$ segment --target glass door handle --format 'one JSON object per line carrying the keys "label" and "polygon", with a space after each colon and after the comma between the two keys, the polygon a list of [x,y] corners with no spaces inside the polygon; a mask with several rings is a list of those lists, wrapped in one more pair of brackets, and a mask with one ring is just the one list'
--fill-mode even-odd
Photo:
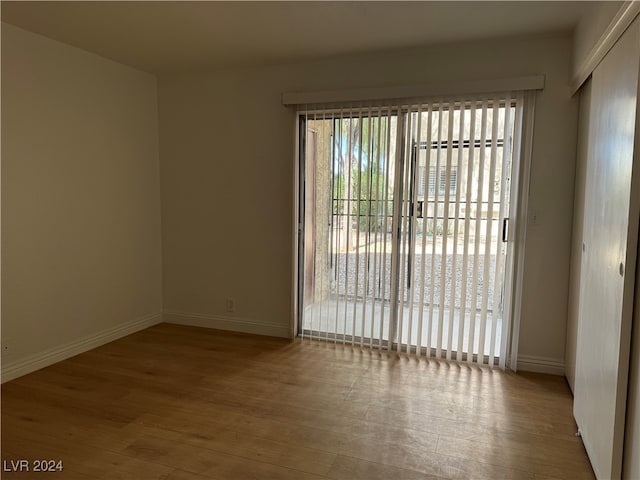
{"label": "glass door handle", "polygon": [[[417,201],[414,205],[413,203],[412,214],[416,212],[416,218],[423,219],[423,209],[424,201]],[[417,207],[417,212],[416,210]]]}
{"label": "glass door handle", "polygon": [[507,243],[508,239],[508,233],[509,219],[510,218],[506,217],[503,219],[502,228],[502,241],[503,243]]}

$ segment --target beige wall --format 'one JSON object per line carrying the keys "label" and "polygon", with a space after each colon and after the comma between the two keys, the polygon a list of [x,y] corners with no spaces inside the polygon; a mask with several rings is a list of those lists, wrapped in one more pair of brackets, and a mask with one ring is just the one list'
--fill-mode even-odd
{"label": "beige wall", "polygon": [[624,2],[616,1],[594,1],[585,3],[585,11],[580,21],[575,29],[573,39],[573,48],[572,71],[575,72],[580,68],[592,49],[596,44],[619,9],[623,6]]}
{"label": "beige wall", "polygon": [[7,346],[7,355],[3,357],[3,373],[20,366],[18,374],[42,365],[47,354],[54,361],[87,345],[105,340],[116,331],[121,334],[150,321],[159,321],[161,309],[161,270],[159,178],[157,124],[157,94],[155,77],[3,23],[2,30],[2,344]]}
{"label": "beige wall", "polygon": [[[159,92],[163,221],[164,304],[175,320],[288,335],[292,289],[291,273],[294,112],[281,105],[281,92],[424,83],[435,81],[484,79],[533,74],[546,74],[546,86],[537,99],[530,198],[530,220],[525,269],[520,354],[531,364],[541,360],[562,371],[564,356],[578,100],[570,98],[569,85],[571,38],[550,36],[489,41],[333,59],[296,65],[196,74],[160,75]],[[235,314],[225,313],[225,298],[231,296],[238,302]]]}

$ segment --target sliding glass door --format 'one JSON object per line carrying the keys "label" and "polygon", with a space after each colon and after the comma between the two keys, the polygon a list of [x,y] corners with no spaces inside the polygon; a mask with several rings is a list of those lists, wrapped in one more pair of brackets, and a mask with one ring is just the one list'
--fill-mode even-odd
{"label": "sliding glass door", "polygon": [[511,273],[505,267],[510,199],[510,174],[514,159],[513,148],[519,101],[506,94],[492,98],[451,100],[406,105],[307,112],[300,115],[300,169],[301,245],[299,281],[301,307],[298,332],[301,336],[445,358],[492,364],[500,357],[505,329],[503,310],[505,278]]}
{"label": "sliding glass door", "polygon": [[301,132],[304,136],[301,172],[304,193],[304,258],[299,265],[304,272],[300,335],[379,347],[388,341],[391,315],[389,308],[393,286],[391,265],[395,244],[393,237],[394,182],[398,125],[398,117],[395,111],[348,111],[311,114],[300,118]]}

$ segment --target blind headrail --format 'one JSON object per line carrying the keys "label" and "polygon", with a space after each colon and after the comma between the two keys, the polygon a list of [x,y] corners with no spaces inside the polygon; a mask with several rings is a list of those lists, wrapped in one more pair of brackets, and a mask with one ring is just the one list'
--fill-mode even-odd
{"label": "blind headrail", "polygon": [[379,87],[305,92],[287,92],[282,94],[282,105],[289,106],[319,104],[332,104],[344,102],[354,102],[419,98],[426,98],[438,96],[484,94],[511,91],[519,91],[540,90],[544,89],[545,81],[545,75],[526,76],[497,79],[451,82],[442,82],[418,85],[414,85]]}

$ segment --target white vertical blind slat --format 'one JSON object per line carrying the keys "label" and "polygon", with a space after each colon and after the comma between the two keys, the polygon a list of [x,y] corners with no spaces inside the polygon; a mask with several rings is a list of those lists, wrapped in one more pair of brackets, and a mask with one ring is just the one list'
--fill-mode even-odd
{"label": "white vertical blind slat", "polygon": [[494,99],[492,113],[492,124],[490,160],[488,183],[488,203],[486,221],[485,248],[483,262],[483,282],[488,285],[482,289],[481,318],[478,359],[478,363],[484,364],[485,344],[488,315],[488,286],[490,279],[491,251],[492,241],[494,198],[494,191],[497,151],[498,120],[499,110],[498,101]]}
{"label": "white vertical blind slat", "polygon": [[487,101],[482,101],[481,126],[481,134],[479,156],[478,175],[475,218],[474,245],[473,271],[472,280],[470,322],[468,348],[470,354],[468,358],[468,362],[473,362],[473,355],[475,347],[475,331],[477,315],[477,297],[478,279],[479,257],[481,234],[481,229],[484,179],[484,165],[486,153],[485,149],[487,121]]}
{"label": "white vertical blind slat", "polygon": [[[354,299],[357,299],[359,291],[360,277],[360,224],[361,202],[357,199],[361,198],[362,186],[362,117],[360,112],[357,124],[358,131],[356,135],[356,142],[354,152],[358,152],[357,192],[354,195],[354,200],[356,203],[355,223],[352,219],[352,222],[356,224],[355,260]],[[355,344],[357,329],[357,309],[353,307],[352,326],[352,345]]]}
{"label": "white vertical blind slat", "polygon": [[[376,281],[378,273],[378,264],[381,260],[378,249],[378,236],[380,220],[380,207],[381,187],[379,174],[380,170],[381,152],[380,153],[381,141],[382,108],[379,108],[377,114],[377,126],[375,136],[371,131],[370,136],[375,137],[372,141],[376,146],[372,155],[375,155],[375,183],[372,182],[372,191],[370,194],[371,201],[369,221],[375,225],[374,237],[373,270],[372,280],[374,284],[371,286],[372,294],[372,303],[370,319],[370,332],[369,336],[370,346],[374,348],[374,328],[376,305],[376,294],[378,286]],[[372,180],[374,169],[372,164]]]}
{"label": "white vertical blind slat", "polygon": [[[391,312],[389,320],[388,337],[388,350],[393,350],[393,341],[396,341],[395,335],[395,323],[398,313],[398,290],[397,286],[399,275],[399,260],[401,253],[400,246],[401,206],[401,199],[394,193],[392,225],[392,248],[391,277],[392,285],[390,295],[390,306]],[[398,109],[396,132],[396,147],[394,177],[394,192],[398,192],[400,191],[403,177],[402,172],[402,162],[400,158],[402,150],[402,132],[404,129],[404,122],[402,114],[402,109]]]}
{"label": "white vertical blind slat", "polygon": [[[379,324],[379,350],[381,350],[383,345],[384,331],[385,310],[384,306],[387,290],[387,283],[386,279],[387,267],[387,246],[388,218],[389,194],[391,155],[391,128],[392,110],[390,106],[387,112],[387,119],[385,151],[387,152],[385,166],[385,185],[383,195],[383,203],[384,221],[383,226],[384,240],[382,254],[383,264],[381,284],[382,282],[381,297],[382,301]],[[389,336],[389,345],[392,339]],[[389,323],[392,324],[388,314]]]}
{"label": "white vertical blind slat", "polygon": [[349,115],[341,109],[340,112],[340,121],[338,125],[340,158],[342,162],[342,170],[339,178],[342,183],[340,191],[341,201],[340,200],[342,214],[341,217],[342,236],[341,251],[344,250],[344,254],[340,257],[343,263],[345,280],[343,288],[344,306],[342,314],[342,340],[346,342],[348,301],[348,287],[347,283],[348,275],[349,232],[349,219],[348,215],[349,209],[350,182],[347,175],[351,174],[348,166],[348,161],[345,160],[344,144],[345,140],[343,130],[345,119],[344,115]]}
{"label": "white vertical blind slat", "polygon": [[[360,347],[364,345],[368,293],[369,289],[369,266],[370,244],[370,229],[368,228],[369,222],[370,202],[366,201],[364,205],[365,210],[364,215],[364,224],[368,227],[364,230],[366,235],[365,242],[365,247],[363,285],[363,304],[361,322]],[[364,144],[364,132],[365,120],[362,121],[362,135],[360,156],[366,155],[368,175],[364,180],[364,185],[360,185],[361,197],[363,199],[362,192],[364,188],[364,198],[370,201],[370,192],[372,168],[372,153],[370,148],[371,142],[371,118],[372,112],[369,108],[366,123],[368,126],[368,131],[367,148]],[[359,228],[363,221],[362,215],[357,218]]]}
{"label": "white vertical blind slat", "polygon": [[[474,234],[475,240],[473,246],[473,278],[471,286],[471,320],[469,328],[469,350],[473,355],[475,347],[476,320],[478,316],[478,271],[480,267],[480,244],[482,237],[482,214],[484,194],[484,165],[486,157],[486,150],[485,145],[487,141],[487,118],[488,100],[482,101],[482,122],[480,128],[480,159],[478,165],[478,190],[476,200],[476,228]],[[480,355],[478,355],[476,362],[481,363]]]}
{"label": "white vertical blind slat", "polygon": [[[314,281],[313,290],[313,295],[314,301],[318,302],[319,309],[316,313],[315,318],[318,329],[318,333],[317,337],[320,338],[322,328],[320,324],[322,321],[322,299],[317,294],[317,285]],[[316,245],[314,241],[314,249],[312,253],[313,259],[313,271],[316,272],[319,268],[317,255]],[[313,182],[308,186],[313,192],[313,198],[317,199],[317,191],[316,176],[313,174]],[[313,157],[317,157],[317,154],[318,146],[316,142],[318,136],[314,135],[314,140],[313,144],[316,148],[316,153]],[[312,120],[314,124],[318,117],[318,112],[314,112]],[[317,158],[313,166],[317,165]],[[322,276],[319,281],[322,282]]]}
{"label": "white vertical blind slat", "polygon": [[403,171],[402,190],[403,194],[402,205],[402,214],[403,218],[401,232],[400,278],[399,297],[397,330],[398,334],[397,351],[401,353],[404,341],[404,318],[405,292],[408,279],[407,276],[407,263],[410,257],[409,247],[410,239],[409,225],[411,197],[406,193],[410,191],[410,175],[411,171],[410,162],[411,135],[412,129],[412,117],[410,107],[406,117],[407,125],[403,139],[404,147]]}
{"label": "white vertical blind slat", "polygon": [[[318,298],[319,333],[318,338],[322,338],[323,335],[326,341],[328,335],[326,321],[323,315],[323,311],[325,304],[324,287],[326,282],[325,275],[320,275],[319,284]],[[321,206],[322,210],[329,211],[326,207],[327,202],[330,200],[327,196],[322,194],[318,182],[316,182],[315,187],[316,190],[315,197]],[[325,142],[321,140],[319,145],[315,146],[320,156],[326,155],[325,147],[326,148]],[[321,270],[328,268],[328,259],[324,258],[317,258],[316,254],[316,262],[319,263]],[[314,120],[325,119],[325,112],[314,114]],[[321,138],[320,132],[316,132],[317,137]],[[323,222],[328,224],[326,219],[322,218]]]}
{"label": "white vertical blind slat", "polygon": [[[465,103],[463,99],[460,103],[458,122],[459,121],[457,141],[458,139],[458,151],[456,169],[456,185],[454,215],[455,220],[453,237],[454,239],[452,257],[451,297],[450,318],[448,327],[447,357],[448,361],[452,359],[454,323],[456,319],[458,322],[458,329],[461,330],[464,322],[464,309],[460,309],[457,318],[454,318],[456,310],[457,278],[457,263],[460,223],[460,198],[459,177],[463,161],[463,146],[465,110]],[[456,350],[456,357],[459,355]],[[462,314],[462,319],[459,318]]]}
{"label": "white vertical blind slat", "polygon": [[[438,320],[437,341],[436,357],[441,358],[442,354],[443,334],[445,310],[447,310],[446,299],[447,259],[447,246],[449,222],[450,191],[453,129],[453,118],[454,106],[452,101],[449,105],[447,120],[447,142],[444,189],[444,202],[442,218],[442,234],[441,257],[440,282],[439,316]],[[439,170],[437,179],[438,183],[436,189],[440,190],[441,180],[441,174]]]}
{"label": "white vertical blind slat", "polygon": [[[305,113],[305,127],[306,145],[305,150],[307,158],[312,154],[311,147],[311,143],[309,140],[309,122],[311,116],[307,110]],[[311,309],[311,321],[310,338],[314,337],[313,336],[313,331],[315,316],[315,309]],[[310,251],[309,255],[311,255],[312,259],[312,267],[315,267],[315,255],[313,255],[313,245],[309,243],[308,247]],[[307,188],[316,188],[313,186],[308,184]],[[313,287],[315,290],[315,281]],[[312,268],[312,272],[316,269]],[[307,173],[307,179],[308,177],[308,171]],[[312,296],[313,298],[313,291]]]}
{"label": "white vertical blind slat", "polygon": [[[435,153],[435,167],[433,170],[434,177],[432,182],[433,186],[433,201],[432,203],[433,209],[431,253],[431,267],[430,282],[429,305],[429,313],[427,331],[427,352],[428,356],[432,356],[433,351],[432,346],[433,341],[432,334],[434,323],[434,311],[436,275],[435,265],[436,251],[436,244],[437,226],[439,214],[439,182],[440,160],[442,138],[443,106],[443,102],[439,101],[437,111],[437,139]],[[430,184],[425,186],[425,190],[429,191],[431,182],[430,178]],[[431,172],[431,163],[430,163],[427,167]]]}
{"label": "white vertical blind slat", "polygon": [[334,191],[333,197],[331,201],[332,228],[331,235],[334,247],[329,253],[334,259],[333,267],[334,283],[333,292],[334,290],[334,296],[333,300],[335,304],[333,337],[334,343],[337,343],[339,311],[339,283],[337,279],[339,268],[340,234],[339,200],[335,200],[339,195],[340,190],[339,157],[336,152],[338,133],[335,127],[335,119],[330,117],[331,125],[331,153],[333,161],[331,175]]}
{"label": "white vertical blind slat", "polygon": [[[419,312],[417,344],[417,350],[419,356],[422,349],[423,327],[425,289],[427,279],[425,274],[427,237],[427,227],[429,206],[427,201],[428,195],[429,176],[431,151],[432,131],[432,119],[433,107],[430,102],[427,106],[427,121],[426,138],[425,161],[423,176],[424,181],[423,200],[423,212],[422,237],[420,271],[420,279]],[[430,355],[429,350],[430,347],[427,342],[427,357]],[[418,150],[418,165],[419,163],[419,148]]]}
{"label": "white vertical blind slat", "polygon": [[503,141],[502,154],[499,206],[500,204],[499,221],[498,225],[499,231],[495,254],[496,261],[495,265],[494,288],[491,334],[490,341],[489,364],[494,366],[495,358],[495,346],[498,327],[498,320],[503,319],[501,302],[500,301],[503,289],[504,260],[504,249],[502,241],[504,219],[506,215],[506,208],[505,203],[508,197],[507,193],[508,187],[508,162],[509,158],[508,151],[511,133],[511,96],[507,93],[503,115],[503,126],[502,137]]}
{"label": "white vertical blind slat", "polygon": [[415,273],[416,244],[417,218],[418,209],[417,206],[418,189],[417,172],[419,161],[419,153],[421,133],[422,107],[421,103],[418,108],[415,133],[412,137],[411,146],[411,151],[409,156],[412,160],[411,170],[413,175],[411,189],[412,194],[411,201],[411,215],[412,217],[410,237],[410,250],[412,254],[410,274],[409,307],[409,313],[407,337],[409,346],[412,341],[414,311]]}
{"label": "white vertical blind slat", "polygon": [[[351,217],[351,198],[353,185],[352,184],[352,163],[351,159],[352,139],[351,133],[353,112],[351,111],[348,116],[347,122],[348,126],[346,134],[347,150],[345,153],[344,161],[345,169],[344,176],[347,187],[346,192],[345,209],[344,213],[345,219],[345,261],[345,298],[344,321],[344,327],[343,331],[345,343],[347,340],[347,328],[349,299],[349,256],[351,248],[351,226],[352,222]],[[353,338],[353,330],[351,335]],[[341,124],[341,129],[344,127]]]}
{"label": "white vertical blind slat", "polygon": [[[471,210],[472,180],[475,151],[476,102],[471,102],[470,107],[469,148],[465,181],[466,192],[465,193],[465,208],[464,231],[463,247],[461,304],[461,319],[459,329],[457,354],[456,359],[462,362],[464,346],[463,341],[466,322],[467,300],[467,286],[469,259],[469,249]],[[467,358],[469,361],[470,354]]]}

